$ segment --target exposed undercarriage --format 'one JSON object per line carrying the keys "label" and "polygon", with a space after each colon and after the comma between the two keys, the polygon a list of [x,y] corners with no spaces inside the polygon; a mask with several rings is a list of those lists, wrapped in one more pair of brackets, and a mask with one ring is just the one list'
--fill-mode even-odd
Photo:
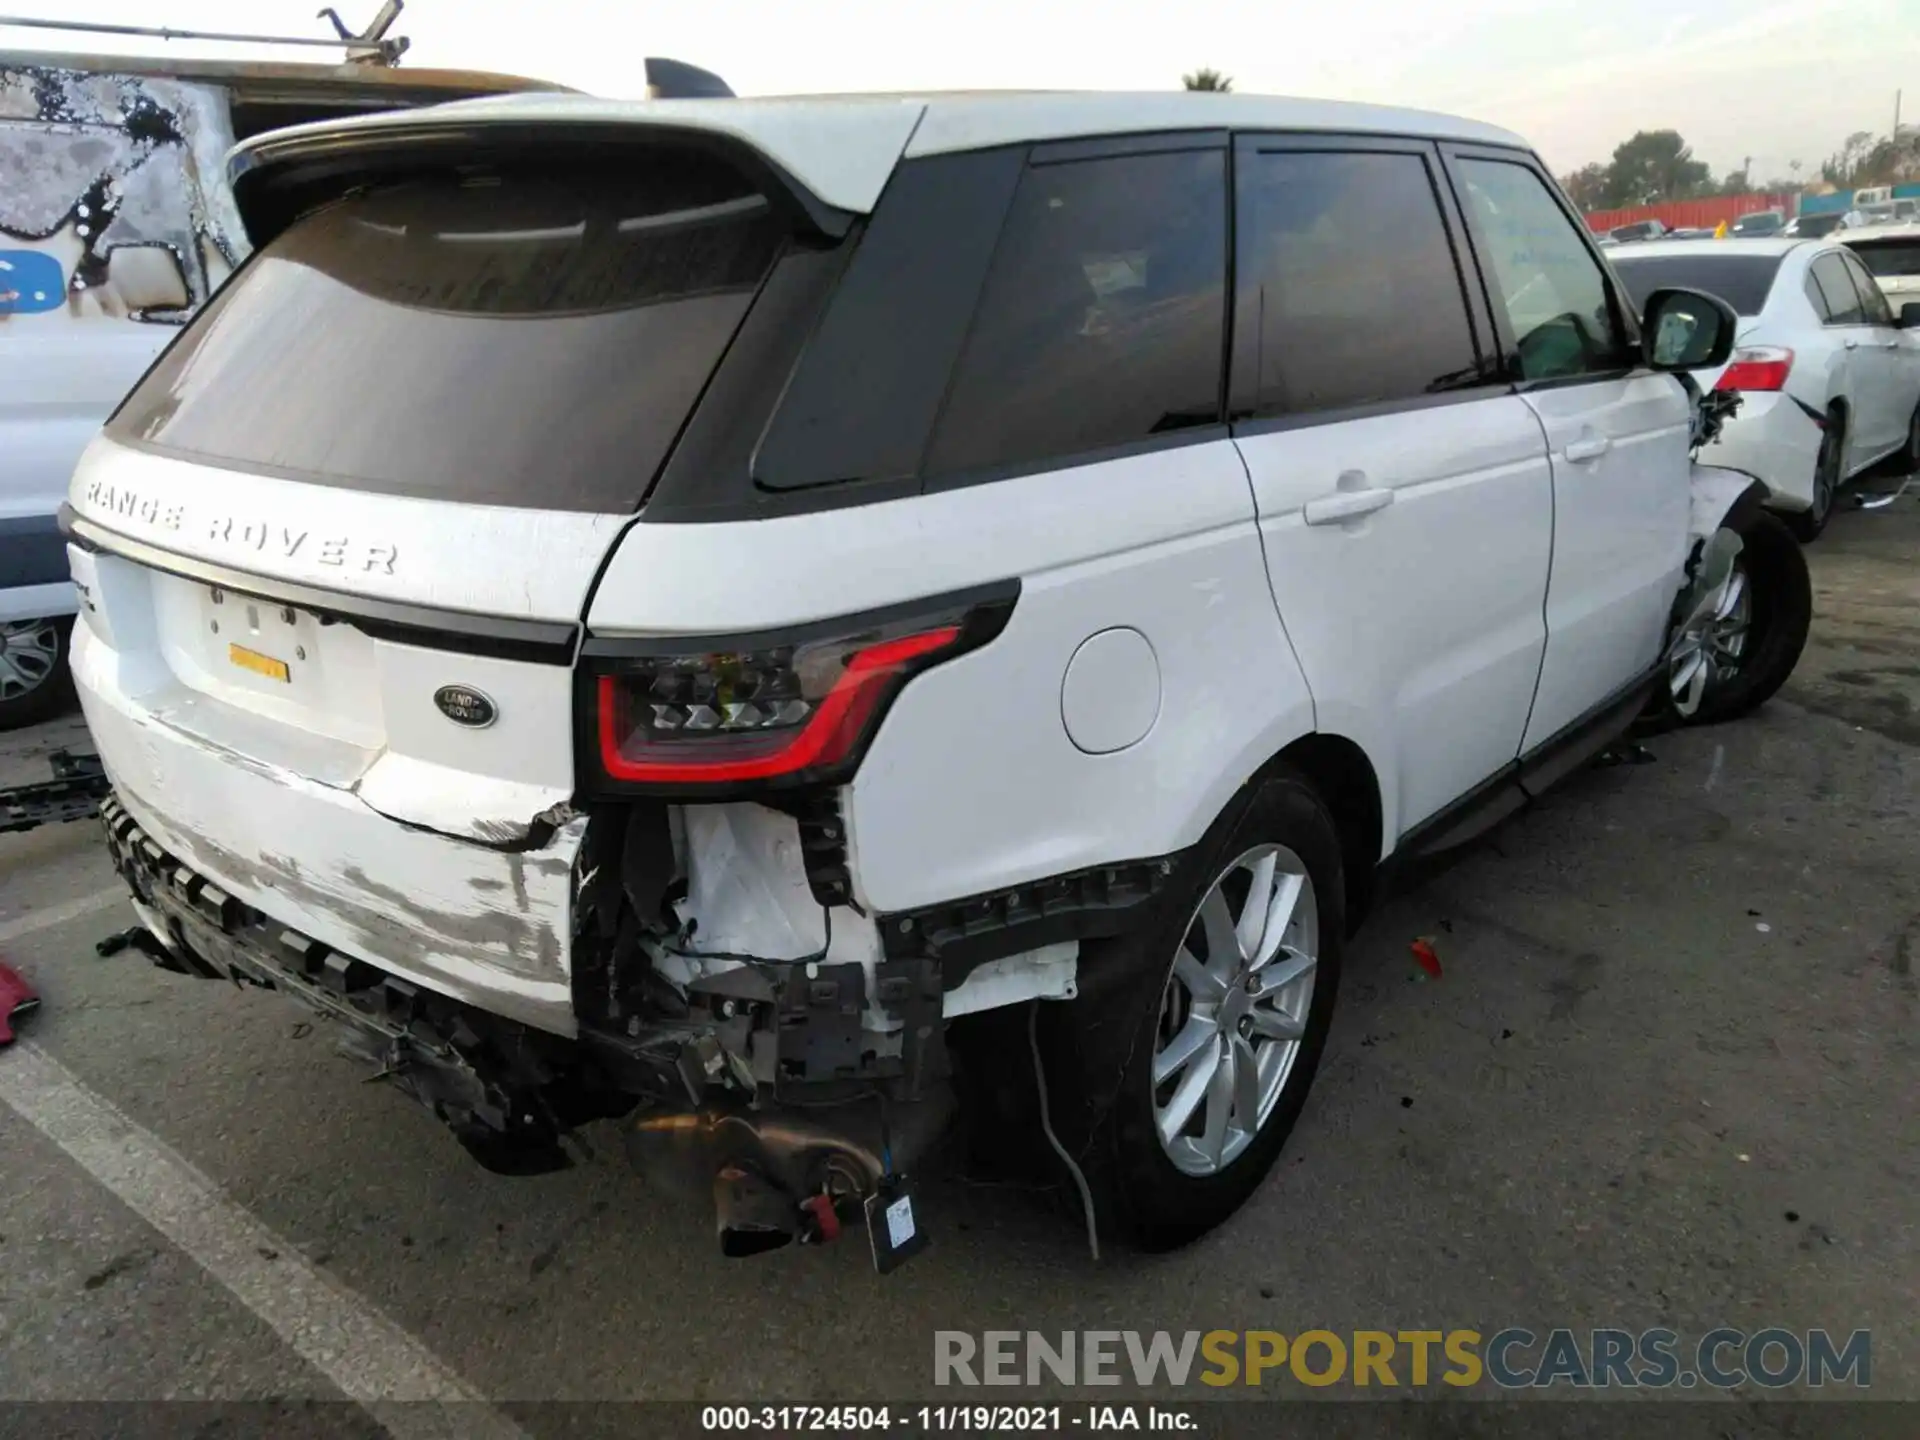
{"label": "exposed undercarriage", "polygon": [[[945,1020],[966,1010],[1073,994],[1076,944],[1052,937],[1116,926],[1155,887],[1124,872],[1068,879],[1049,909],[1036,898],[983,897],[959,914],[875,918],[851,902],[838,814],[828,801],[807,800],[785,815],[753,804],[682,808],[648,800],[603,806],[591,815],[575,872],[571,982],[577,1034],[569,1038],[445,995],[326,946],[242,902],[159,844],[116,797],[101,805],[114,865],[133,890],[144,927],[126,940],[167,969],[284,991],[342,1024],[342,1048],[435,1113],[479,1162],[496,1173],[531,1174],[569,1166],[584,1122],[618,1118],[631,1159],[650,1174],[711,1190],[724,1254],[749,1254],[797,1239],[832,1238],[843,1216],[877,1195],[890,1196],[940,1133],[954,1110]],[[882,944],[881,923],[896,930],[894,945]]]}

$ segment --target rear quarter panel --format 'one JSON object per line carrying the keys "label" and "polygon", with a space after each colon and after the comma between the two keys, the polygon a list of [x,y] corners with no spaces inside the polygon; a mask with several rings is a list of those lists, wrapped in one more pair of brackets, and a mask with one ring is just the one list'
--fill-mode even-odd
{"label": "rear quarter panel", "polygon": [[[1313,728],[1313,706],[1270,597],[1245,469],[1226,438],[873,505],[757,522],[633,526],[609,563],[588,618],[595,634],[719,634],[770,630],[1017,578],[1023,589],[1006,630],[990,645],[917,677],[895,702],[844,799],[855,893],[872,909],[911,909],[1104,863],[1166,854],[1195,842],[1246,779],[1279,748]],[[1072,742],[1063,719],[1063,680],[1078,648],[1096,633],[1117,627],[1137,629],[1152,648],[1160,703],[1143,738],[1108,754],[1087,754]]]}

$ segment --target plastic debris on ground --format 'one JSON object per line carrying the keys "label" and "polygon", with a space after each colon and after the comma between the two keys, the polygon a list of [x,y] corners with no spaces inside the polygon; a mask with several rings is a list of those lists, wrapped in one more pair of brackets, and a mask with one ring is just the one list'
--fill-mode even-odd
{"label": "plastic debris on ground", "polygon": [[1905,494],[1914,477],[1910,475],[1902,480],[1897,488],[1890,492],[1871,494],[1857,491],[1854,496],[1855,508],[1863,510],[1874,510],[1889,506]]}
{"label": "plastic debris on ground", "polygon": [[1411,941],[1410,951],[1417,964],[1432,978],[1439,979],[1442,975],[1442,969],[1433,938],[1423,936]]}
{"label": "plastic debris on ground", "polygon": [[0,961],[0,1047],[14,1040],[12,1022],[40,1005],[39,997],[21,975],[3,961]]}
{"label": "plastic debris on ground", "polygon": [[1634,742],[1620,742],[1605,749],[1590,762],[1594,768],[1607,768],[1625,764],[1640,765],[1654,762],[1657,758],[1655,754],[1644,746]]}

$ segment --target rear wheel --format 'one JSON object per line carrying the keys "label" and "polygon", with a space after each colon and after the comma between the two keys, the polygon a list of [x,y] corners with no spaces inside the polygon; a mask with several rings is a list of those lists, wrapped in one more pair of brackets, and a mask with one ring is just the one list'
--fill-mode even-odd
{"label": "rear wheel", "polygon": [[1731,527],[1742,545],[1723,584],[1696,612],[1669,649],[1669,690],[1673,709],[1686,724],[1705,724],[1735,718],[1755,709],[1773,695],[1790,676],[1805,645],[1811,618],[1810,580],[1801,548],[1777,516],[1756,508]]}
{"label": "rear wheel", "polygon": [[1815,464],[1812,503],[1809,510],[1792,515],[1789,520],[1793,533],[1803,542],[1810,542],[1824,530],[1830,518],[1842,479],[1845,445],[1845,414],[1837,408],[1829,412]]}
{"label": "rear wheel", "polygon": [[31,725],[58,713],[72,701],[72,687],[66,659],[72,620],[65,616],[0,622],[0,731]]}
{"label": "rear wheel", "polygon": [[1284,772],[1265,782],[1209,831],[1157,918],[1133,935],[1083,948],[1080,998],[1058,1009],[1049,1071],[1061,1078],[1069,1145],[1083,1156],[1103,1230],[1143,1248],[1162,1251],[1189,1242],[1225,1220],[1251,1195],[1271,1168],[1301,1111],[1325,1042],[1337,986],[1344,921],[1342,858],[1334,826],[1317,793],[1299,776]]}

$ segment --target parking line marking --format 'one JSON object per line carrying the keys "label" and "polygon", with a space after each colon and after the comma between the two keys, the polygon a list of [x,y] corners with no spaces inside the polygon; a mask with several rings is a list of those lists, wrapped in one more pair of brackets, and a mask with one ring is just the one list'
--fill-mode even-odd
{"label": "parking line marking", "polygon": [[370,1302],[309,1265],[294,1246],[228,1198],[204,1174],[30,1041],[20,1040],[0,1053],[0,1101],[41,1132],[97,1181],[225,1287],[297,1353],[399,1440],[526,1439],[526,1433]]}
{"label": "parking line marking", "polygon": [[66,923],[97,911],[109,909],[117,902],[130,904],[130,893],[123,885],[56,905],[29,911],[14,919],[0,922],[0,946],[42,930]]}

